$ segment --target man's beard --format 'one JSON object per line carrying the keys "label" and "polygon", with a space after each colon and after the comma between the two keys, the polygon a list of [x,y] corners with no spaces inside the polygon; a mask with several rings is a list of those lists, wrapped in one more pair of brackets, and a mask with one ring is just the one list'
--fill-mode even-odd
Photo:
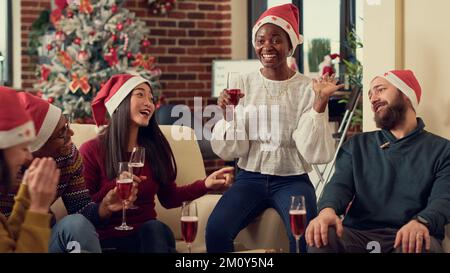
{"label": "man's beard", "polygon": [[386,130],[390,130],[394,128],[398,125],[405,120],[407,107],[405,103],[401,101],[401,97],[398,97],[395,101],[385,107],[384,115],[380,115],[380,113],[375,113],[375,121],[377,127]]}

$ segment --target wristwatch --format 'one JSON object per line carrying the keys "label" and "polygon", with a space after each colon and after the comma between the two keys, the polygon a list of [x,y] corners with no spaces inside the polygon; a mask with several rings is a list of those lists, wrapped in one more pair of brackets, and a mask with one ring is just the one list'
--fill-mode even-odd
{"label": "wristwatch", "polygon": [[429,223],[426,219],[419,215],[418,215],[413,218],[413,219],[424,225],[425,225],[428,229],[430,225]]}

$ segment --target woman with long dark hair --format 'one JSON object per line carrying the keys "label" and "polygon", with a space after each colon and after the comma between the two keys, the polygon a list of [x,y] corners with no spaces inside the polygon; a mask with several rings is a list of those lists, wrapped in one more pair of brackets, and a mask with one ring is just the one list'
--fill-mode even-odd
{"label": "woman with long dark hair", "polygon": [[[202,196],[210,189],[217,189],[228,186],[231,182],[233,168],[224,168],[212,174],[205,179],[197,181],[189,185],[178,187],[175,182],[177,170],[173,153],[167,140],[160,130],[154,115],[155,107],[150,83],[142,77],[125,74],[112,76],[97,95],[92,104],[94,118],[98,126],[108,124],[100,133],[98,137],[83,144],[80,149],[84,163],[84,177],[93,199],[96,202],[100,201],[109,190],[114,188],[120,162],[129,161],[133,147],[145,147],[145,156],[146,160],[140,177],[134,177],[135,182],[139,183],[137,198],[135,202],[137,209],[127,211],[127,224],[131,225],[134,229],[130,231],[118,231],[113,228],[121,223],[121,214],[115,213],[107,225],[97,229],[102,247],[106,249],[113,248],[123,252],[127,251],[136,252],[173,252],[175,248],[175,243],[171,230],[163,223],[156,220],[155,199],[155,194],[163,206],[167,208],[179,207],[183,201],[190,201]],[[110,117],[109,122],[106,121],[106,111]]]}
{"label": "woman with long dark hair", "polygon": [[[24,176],[16,195],[13,209],[11,215],[7,218],[0,212],[0,253],[5,252],[47,252],[50,238],[50,219],[49,208],[55,197],[60,173],[54,160],[50,158],[41,158],[33,161]],[[15,91],[0,86],[0,196],[19,183],[17,175],[24,164],[30,163],[32,157],[29,147],[30,143],[35,137],[34,125],[30,117],[21,106]]]}

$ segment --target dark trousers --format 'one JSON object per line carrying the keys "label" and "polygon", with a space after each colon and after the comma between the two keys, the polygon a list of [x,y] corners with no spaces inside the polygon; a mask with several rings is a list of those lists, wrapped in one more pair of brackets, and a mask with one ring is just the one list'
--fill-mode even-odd
{"label": "dark trousers", "polygon": [[[399,253],[403,252],[401,246],[394,249],[394,243],[398,230],[389,228],[368,230],[360,230],[349,228],[344,226],[344,232],[341,239],[337,236],[335,227],[330,227],[328,231],[328,244],[319,248],[315,247],[308,247],[308,253],[393,253],[391,252]],[[434,253],[439,253],[443,252],[442,246],[440,241],[433,237],[431,237],[431,247],[429,252]],[[425,245],[423,251],[425,253]]]}
{"label": "dark trousers", "polygon": [[103,252],[130,252],[153,253],[175,253],[175,241],[173,233],[167,225],[157,220],[150,220],[145,223],[135,232],[130,235],[122,237],[117,237],[105,239],[100,241]]}
{"label": "dark trousers", "polygon": [[[295,239],[290,229],[289,208],[290,210],[290,196],[297,195],[304,195],[305,199],[307,214],[307,223],[317,215],[316,198],[314,188],[309,179],[308,175],[298,175],[285,177],[269,175],[241,170],[236,177],[235,181],[230,189],[226,191],[215,207],[208,220],[206,231],[206,244],[208,252],[230,252],[234,251],[233,242],[238,233],[267,208],[274,208],[282,218],[289,239],[291,252],[296,252],[296,244]],[[299,245],[304,247],[301,249],[306,252],[306,244],[302,238]]]}

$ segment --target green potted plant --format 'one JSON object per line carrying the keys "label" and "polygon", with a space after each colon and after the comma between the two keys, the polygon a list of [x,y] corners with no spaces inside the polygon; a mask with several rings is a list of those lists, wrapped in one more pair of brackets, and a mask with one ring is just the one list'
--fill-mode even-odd
{"label": "green potted plant", "polygon": [[[350,89],[357,87],[362,88],[362,83],[363,67],[360,61],[357,59],[356,54],[357,49],[364,48],[360,38],[356,35],[356,31],[354,28],[346,32],[348,33],[344,45],[352,53],[347,58],[343,58],[342,61],[344,65],[344,79],[346,86]],[[351,121],[351,125],[349,129],[349,132],[357,133],[362,131],[362,117],[363,113],[362,108],[362,100],[360,99],[355,110]],[[347,95],[338,102],[342,103],[348,103],[349,97],[351,95]]]}

